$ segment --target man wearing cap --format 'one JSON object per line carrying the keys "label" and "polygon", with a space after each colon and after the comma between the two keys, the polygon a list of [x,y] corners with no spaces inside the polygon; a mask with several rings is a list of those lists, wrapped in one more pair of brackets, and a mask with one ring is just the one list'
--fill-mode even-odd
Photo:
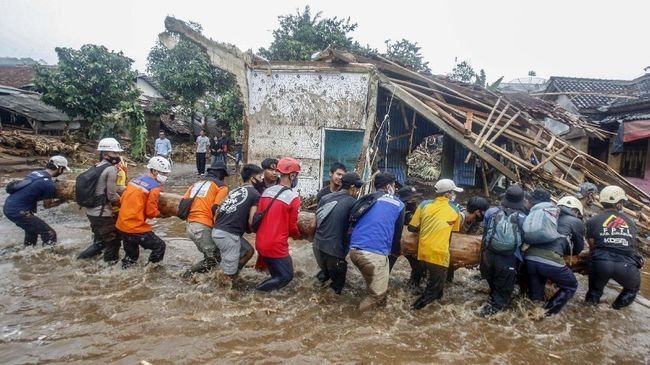
{"label": "man wearing cap", "polygon": [[316,228],[313,247],[315,257],[321,272],[317,276],[320,281],[324,283],[331,279],[330,286],[336,294],[340,294],[344,286],[347,272],[347,264],[346,259],[349,249],[347,233],[349,225],[349,214],[364,183],[356,172],[350,172],[343,175],[341,179],[341,190],[328,194],[322,197],[318,204],[316,212]]}
{"label": "man wearing cap", "polygon": [[352,231],[350,243],[350,258],[353,263],[360,271],[367,285],[368,295],[360,302],[359,309],[363,311],[378,305],[385,303],[390,271],[388,256],[392,254],[398,256],[400,252],[400,244],[405,212],[404,205],[395,195],[395,177],[388,173],[378,173],[374,180],[376,200],[357,221]]}
{"label": "man wearing cap", "polygon": [[[598,199],[598,189],[596,185],[592,183],[587,182],[580,184],[579,191],[574,195],[580,201],[582,205],[585,209],[592,206]],[[585,217],[589,217],[589,215],[585,215]]]}
{"label": "man wearing cap", "polygon": [[203,254],[204,259],[194,264],[189,270],[188,274],[207,272],[217,265],[221,258],[218,248],[212,238],[212,231],[215,213],[227,196],[229,191],[228,186],[224,183],[224,179],[228,176],[227,168],[223,161],[217,160],[208,168],[205,179],[201,179],[190,186],[185,193],[183,198],[188,199],[193,199],[187,219],[186,231],[198,249]]}
{"label": "man wearing cap", "polygon": [[117,192],[118,165],[121,161],[120,153],[124,151],[117,140],[113,138],[104,138],[98,142],[99,161],[86,171],[91,174],[99,173],[96,183],[95,192],[97,199],[94,207],[86,207],[85,210],[94,236],[93,243],[78,255],[76,259],[89,259],[103,253],[103,259],[106,263],[115,264],[119,259],[119,250],[122,243],[115,225],[117,217],[113,213],[112,205],[119,203],[120,197]]}
{"label": "man wearing cap", "polygon": [[[520,246],[522,241],[523,225],[526,216],[524,212],[524,190],[518,185],[511,185],[506,191],[499,207],[494,207],[487,210],[484,219],[484,233],[482,242],[480,268],[481,275],[486,279],[490,288],[488,303],[482,307],[480,314],[484,316],[489,316],[505,309],[511,298],[517,275],[517,264],[522,261]],[[500,251],[492,246],[493,230],[497,223],[497,216],[512,222],[514,235],[511,243],[514,248],[509,251]]]}
{"label": "man wearing cap", "polygon": [[277,162],[277,171],[280,176],[280,183],[265,189],[260,198],[257,209],[258,214],[264,212],[256,234],[256,247],[259,258],[268,269],[271,276],[257,285],[256,290],[266,292],[277,290],[283,288],[291,282],[294,276],[294,271],[292,259],[289,253],[288,238],[299,239],[301,234],[297,224],[301,203],[300,195],[292,189],[298,185],[298,176],[301,170],[300,163],[295,159],[288,157],[284,157]]}
{"label": "man wearing cap", "polygon": [[38,201],[43,200],[44,209],[52,208],[61,204],[63,200],[55,199],[56,187],[54,179],[69,170],[67,158],[60,156],[53,156],[47,163],[45,170],[31,172],[21,181],[6,187],[10,193],[3,207],[3,213],[7,218],[25,231],[24,246],[35,246],[40,235],[44,246],[57,244],[57,233],[46,223],[35,215]]}
{"label": "man wearing cap", "polygon": [[605,210],[588,221],[586,227],[586,235],[591,253],[591,262],[589,270],[589,288],[584,301],[590,304],[597,305],[600,301],[604,288],[611,278],[624,288],[612,304],[613,309],[620,309],[629,305],[633,302],[640,288],[640,269],[643,265],[643,258],[637,254],[635,246],[636,240],[636,227],[635,222],[623,213],[623,203],[627,201],[626,193],[621,187],[612,185],[604,188],[600,194],[600,202]]}
{"label": "man wearing cap", "polygon": [[439,299],[443,296],[443,290],[450,261],[449,246],[452,232],[460,230],[461,220],[460,210],[457,205],[453,203],[458,193],[464,190],[456,186],[453,180],[447,179],[441,179],[435,185],[436,196],[434,200],[427,200],[421,203],[416,210],[409,224],[409,231],[419,233],[418,254],[418,259],[425,268],[428,276],[427,285],[422,295],[415,302],[411,308],[418,310],[423,308],[434,300]]}
{"label": "man wearing cap", "polygon": [[577,198],[570,196],[562,198],[558,201],[559,213],[557,230],[562,236],[548,243],[532,245],[525,251],[526,270],[528,275],[529,291],[529,298],[533,301],[544,301],[545,285],[548,280],[560,288],[549,301],[545,303],[546,315],[552,315],[558,313],[573,296],[578,286],[575,276],[564,260],[564,255],[577,255],[584,249],[584,226],[582,220],[583,206]]}

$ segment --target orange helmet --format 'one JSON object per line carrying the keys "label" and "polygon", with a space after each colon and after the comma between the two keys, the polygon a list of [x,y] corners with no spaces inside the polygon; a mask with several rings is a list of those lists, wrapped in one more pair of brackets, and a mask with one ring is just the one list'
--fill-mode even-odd
{"label": "orange helmet", "polygon": [[300,164],[297,160],[290,157],[283,157],[285,158],[281,158],[277,165],[276,170],[283,174],[298,173],[300,172]]}

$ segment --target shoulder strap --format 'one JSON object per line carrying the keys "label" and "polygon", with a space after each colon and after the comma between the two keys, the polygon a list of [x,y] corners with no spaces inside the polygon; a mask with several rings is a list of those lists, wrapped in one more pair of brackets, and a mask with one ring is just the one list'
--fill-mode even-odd
{"label": "shoulder strap", "polygon": [[270,209],[273,204],[282,193],[287,190],[291,190],[287,187],[285,187],[283,186],[280,190],[272,199],[269,205],[265,210],[263,214],[266,214]]}
{"label": "shoulder strap", "polygon": [[189,198],[190,200],[190,205],[189,209],[191,210],[193,203],[193,202],[198,194],[202,188],[208,181],[204,181],[194,194],[194,195]]}

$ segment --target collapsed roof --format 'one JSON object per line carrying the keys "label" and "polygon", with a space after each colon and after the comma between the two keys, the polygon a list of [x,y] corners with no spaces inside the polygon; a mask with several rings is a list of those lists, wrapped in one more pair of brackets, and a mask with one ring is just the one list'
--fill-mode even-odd
{"label": "collapsed roof", "polygon": [[[329,62],[343,66],[364,64],[372,67],[377,75],[380,87],[399,99],[454,140],[466,147],[470,151],[465,160],[469,163],[472,153],[512,181],[525,185],[544,184],[558,191],[572,194],[578,191],[578,185],[585,181],[592,181],[601,186],[618,185],[625,189],[631,202],[649,211],[650,196],[633,185],[603,162],[577,149],[544,126],[545,121],[552,120],[566,125],[571,129],[580,129],[593,138],[606,139],[610,135],[580,117],[548,102],[521,94],[506,94],[490,91],[484,88],[455,81],[443,76],[418,73],[380,56],[367,57],[329,47],[315,57],[318,63]],[[213,41],[194,31],[186,23],[168,16],[165,21],[167,32],[178,34],[205,49],[214,66],[234,74],[244,99],[248,97],[246,69],[261,67],[272,69],[274,63],[240,51],[234,46]],[[642,221],[648,220],[641,212],[632,214]],[[557,176],[546,170],[545,165],[561,175]],[[162,33],[161,38],[163,42],[168,33]],[[298,62],[303,67],[308,63]]]}

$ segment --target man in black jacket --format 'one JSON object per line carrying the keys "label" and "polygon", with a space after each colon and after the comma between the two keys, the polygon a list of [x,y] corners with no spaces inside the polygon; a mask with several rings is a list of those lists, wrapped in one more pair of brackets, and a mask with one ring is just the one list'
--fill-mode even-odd
{"label": "man in black jacket", "polygon": [[589,289],[586,295],[585,301],[590,304],[598,304],[603,293],[604,288],[611,278],[624,288],[612,304],[613,309],[620,309],[631,304],[634,300],[640,288],[640,269],[643,265],[643,258],[636,253],[635,245],[636,239],[636,226],[633,220],[623,213],[623,202],[627,200],[625,192],[620,186],[607,186],[600,192],[600,201],[605,210],[588,221],[586,234],[591,252],[591,263],[589,271]]}
{"label": "man in black jacket", "polygon": [[551,242],[529,247],[525,254],[526,266],[529,283],[529,298],[534,301],[543,301],[546,281],[549,280],[558,286],[559,290],[555,294],[543,307],[547,310],[546,315],[552,315],[558,313],[573,296],[579,285],[572,270],[565,264],[564,255],[576,255],[584,249],[584,228],[582,220],[583,206],[577,198],[570,196],[559,199],[558,206],[560,210],[557,231],[563,236]]}

